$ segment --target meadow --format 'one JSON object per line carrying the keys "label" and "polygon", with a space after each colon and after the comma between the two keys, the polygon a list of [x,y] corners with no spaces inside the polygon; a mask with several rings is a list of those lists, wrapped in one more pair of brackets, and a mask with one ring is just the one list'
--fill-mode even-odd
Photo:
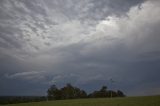
{"label": "meadow", "polygon": [[38,102],[24,103],[14,104],[4,105],[7,106],[160,106],[160,96],[144,96],[142,97],[132,97],[116,98],[97,98],[81,99],[64,100],[47,101],[42,102]]}

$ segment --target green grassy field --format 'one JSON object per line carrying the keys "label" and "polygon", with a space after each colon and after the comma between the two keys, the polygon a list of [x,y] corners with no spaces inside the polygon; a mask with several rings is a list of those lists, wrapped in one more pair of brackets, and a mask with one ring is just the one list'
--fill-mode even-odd
{"label": "green grassy field", "polygon": [[82,99],[66,100],[49,101],[44,102],[40,102],[24,103],[8,105],[5,106],[160,106],[160,96],[149,96],[147,97],[133,97],[117,98],[102,98],[86,99]]}

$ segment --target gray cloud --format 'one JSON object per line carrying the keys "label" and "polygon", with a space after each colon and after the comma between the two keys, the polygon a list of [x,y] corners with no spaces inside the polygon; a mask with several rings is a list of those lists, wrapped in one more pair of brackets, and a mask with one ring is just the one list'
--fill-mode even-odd
{"label": "gray cloud", "polygon": [[[132,1],[126,0],[118,0],[120,1],[112,0],[86,0],[82,1],[74,0],[45,0],[47,1],[39,0],[35,0],[31,1],[23,0],[16,1],[2,0],[0,4],[0,77],[0,83],[2,86],[0,91],[0,95],[31,95],[33,92],[36,96],[42,91],[41,95],[45,94],[45,90],[50,84],[54,83],[60,86],[68,82],[84,88],[89,92],[104,84],[106,84],[115,89],[119,88],[125,91],[129,95],[140,95],[160,93],[158,83],[160,79],[159,78],[160,54],[159,43],[160,39],[159,34],[160,20],[159,16],[160,8],[160,1],[144,1],[136,0]],[[18,84],[26,83],[29,86],[34,86],[30,89],[26,89]],[[110,82],[110,78],[116,79],[116,84],[111,86]],[[13,82],[16,83],[14,90],[11,89]],[[42,88],[35,92],[36,87]],[[153,86],[155,90],[150,91]],[[144,89],[144,92],[140,92]]]}

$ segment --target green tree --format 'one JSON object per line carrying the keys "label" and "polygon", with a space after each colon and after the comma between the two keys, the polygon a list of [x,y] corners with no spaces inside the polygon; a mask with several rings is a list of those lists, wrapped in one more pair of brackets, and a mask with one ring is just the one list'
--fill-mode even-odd
{"label": "green tree", "polygon": [[48,99],[51,100],[56,100],[61,99],[61,91],[55,86],[57,85],[53,85],[48,89],[47,93],[48,95]]}

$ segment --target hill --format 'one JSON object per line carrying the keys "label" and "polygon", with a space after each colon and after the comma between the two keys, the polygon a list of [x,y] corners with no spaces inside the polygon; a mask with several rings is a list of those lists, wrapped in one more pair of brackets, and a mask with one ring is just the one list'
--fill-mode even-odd
{"label": "hill", "polygon": [[96,98],[84,99],[80,99],[64,100],[59,100],[51,101],[39,102],[25,103],[15,104],[5,105],[8,106],[160,106],[160,96],[146,96],[142,97],[132,97],[116,98]]}

